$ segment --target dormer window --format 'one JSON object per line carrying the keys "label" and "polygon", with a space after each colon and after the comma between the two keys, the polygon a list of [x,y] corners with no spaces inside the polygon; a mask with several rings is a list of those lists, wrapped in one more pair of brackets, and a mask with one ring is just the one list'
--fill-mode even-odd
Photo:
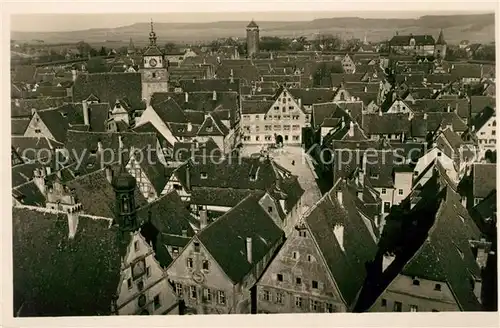
{"label": "dormer window", "polygon": [[200,176],[202,180],[203,179],[207,179],[208,178],[208,174],[205,172],[201,172]]}
{"label": "dormer window", "polygon": [[213,131],[213,127],[211,126],[210,126],[206,128],[207,132],[212,132]]}

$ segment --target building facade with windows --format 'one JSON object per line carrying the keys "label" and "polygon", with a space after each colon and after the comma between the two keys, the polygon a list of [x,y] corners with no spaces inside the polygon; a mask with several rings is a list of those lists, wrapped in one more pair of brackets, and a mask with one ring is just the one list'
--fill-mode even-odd
{"label": "building facade with windows", "polygon": [[281,87],[273,98],[269,100],[246,100],[242,101],[242,112],[240,126],[242,136],[241,140],[243,144],[255,144],[264,145],[269,144],[298,145],[302,144],[302,129],[310,125],[310,114],[307,114],[301,103],[301,99],[295,99],[286,87]]}

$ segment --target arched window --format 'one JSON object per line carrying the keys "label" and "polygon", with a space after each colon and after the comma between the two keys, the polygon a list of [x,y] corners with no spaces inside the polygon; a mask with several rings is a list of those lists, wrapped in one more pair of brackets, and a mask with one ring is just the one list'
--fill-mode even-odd
{"label": "arched window", "polygon": [[129,199],[128,195],[123,195],[122,198],[122,211],[124,212],[128,212],[129,210]]}
{"label": "arched window", "polygon": [[345,101],[345,95],[342,91],[340,94],[340,101]]}

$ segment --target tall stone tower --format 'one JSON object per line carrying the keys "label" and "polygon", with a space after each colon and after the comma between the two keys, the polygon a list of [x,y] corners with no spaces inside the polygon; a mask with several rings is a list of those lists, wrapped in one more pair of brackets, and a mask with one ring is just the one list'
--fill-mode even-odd
{"label": "tall stone tower", "polygon": [[168,92],[168,63],[164,56],[163,52],[159,48],[156,43],[157,39],[153,26],[153,22],[151,22],[151,29],[149,36],[150,43],[143,55],[143,68],[141,69],[142,93],[142,98],[148,105],[152,94],[156,92]]}
{"label": "tall stone tower", "polygon": [[252,57],[253,56],[259,52],[259,28],[257,24],[256,24],[253,19],[247,26],[246,28],[246,32],[247,50],[248,57]]}
{"label": "tall stone tower", "polygon": [[434,57],[441,60],[444,60],[446,55],[446,50],[447,46],[443,35],[443,30],[441,29],[440,33],[436,42],[434,52]]}

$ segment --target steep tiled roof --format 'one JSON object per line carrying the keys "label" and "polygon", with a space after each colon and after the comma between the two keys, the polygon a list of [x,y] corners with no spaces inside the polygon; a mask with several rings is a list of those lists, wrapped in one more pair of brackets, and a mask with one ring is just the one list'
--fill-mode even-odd
{"label": "steep tiled roof", "polygon": [[263,196],[264,192],[246,189],[242,189],[210,187],[192,187],[191,192],[191,204],[204,205],[225,206],[234,207],[249,195],[252,194],[257,194]]}
{"label": "steep tiled roof", "polygon": [[295,99],[301,99],[302,105],[309,106],[315,104],[324,103],[332,101],[334,97],[335,92],[330,89],[320,89],[316,88],[306,89],[295,89],[291,88],[289,90],[292,95]]}
{"label": "steep tiled roof", "polygon": [[63,103],[72,101],[67,97],[62,97],[56,98],[50,97],[46,98],[26,99],[15,99],[11,100],[11,117],[30,117],[32,113],[32,108],[39,110],[57,107],[62,105]]}
{"label": "steep tiled roof", "polygon": [[46,198],[44,194],[42,194],[40,190],[36,184],[32,181],[28,181],[13,188],[12,193],[15,199],[19,201],[23,205],[45,207]]}
{"label": "steep tiled roof", "polygon": [[471,123],[475,130],[476,131],[484,127],[484,126],[490,119],[496,115],[495,111],[493,108],[487,107],[486,108],[475,116],[473,118]]}
{"label": "steep tiled roof", "polygon": [[179,83],[183,91],[184,92],[207,91],[234,91],[239,92],[240,82],[238,79],[234,79],[232,83],[230,79],[207,79],[205,80],[180,80]]}
{"label": "steep tiled roof", "polygon": [[76,236],[72,239],[68,239],[68,220],[65,213],[57,214],[50,214],[33,210],[13,208],[13,245],[14,311],[19,312],[21,316],[77,316],[110,315],[112,302],[115,296],[120,278],[120,267],[124,246],[128,244],[128,235],[122,238],[115,227],[109,228],[109,220],[96,220],[83,216],[79,217]]}
{"label": "steep tiled roof", "polygon": [[[402,273],[409,275],[447,283],[455,296],[462,311],[476,311],[480,309],[480,305],[474,294],[470,281],[475,277],[480,278],[481,274],[470,246],[469,240],[476,240],[479,236],[479,231],[469,215],[460,202],[460,198],[450,187],[444,187],[438,194],[434,193],[424,197],[421,202],[425,201],[425,197],[432,197],[438,200],[438,208],[432,214],[435,218],[423,244],[404,267]],[[412,215],[416,215],[423,210],[417,203]],[[433,183],[431,179],[427,184]]]}
{"label": "steep tiled roof", "polygon": [[24,118],[17,118],[13,117],[12,119],[11,117],[11,135],[18,135],[22,136],[25,132],[28,125],[30,121],[30,119],[26,117]]}
{"label": "steep tiled roof", "polygon": [[200,241],[230,279],[235,283],[239,283],[252,269],[255,264],[250,264],[247,259],[246,248],[246,237],[252,238],[252,255],[253,263],[258,263],[270,252],[272,248],[284,238],[284,233],[272,220],[258,202],[259,197],[250,195],[214,222],[201,231],[198,237]]}
{"label": "steep tiled roof", "polygon": [[[332,276],[343,298],[348,306],[352,305],[365,280],[366,274],[366,264],[374,259],[376,251],[376,244],[358,211],[355,204],[356,195],[352,195],[343,183],[337,183],[314,207],[305,217],[305,221],[308,226]],[[341,240],[334,232],[336,226],[343,226]],[[342,204],[337,196],[338,189],[342,191]]]}
{"label": "steep tiled roof", "polygon": [[133,109],[144,109],[145,105],[143,102],[141,92],[142,92],[141,73],[96,73],[94,74],[79,74],[73,86],[73,97],[74,101],[79,102],[86,99],[92,94],[98,97],[103,102],[114,104],[117,99],[126,98],[128,99]]}
{"label": "steep tiled roof", "polygon": [[362,127],[365,132],[369,135],[374,134],[389,134],[404,133],[408,135],[410,132],[411,122],[409,119],[408,114],[386,114],[380,115],[377,113],[367,113],[363,114],[362,121]]}
{"label": "steep tiled roof", "polygon": [[16,136],[11,136],[11,145],[17,152],[21,157],[25,157],[31,160],[38,159],[37,157],[42,155],[43,151],[39,152],[42,148],[45,152],[48,149],[62,148],[63,144],[58,142],[54,140],[50,140],[46,138]]}
{"label": "steep tiled roof", "polygon": [[151,222],[160,233],[182,236],[185,229],[188,237],[192,237],[195,233],[189,223],[191,215],[185,204],[177,193],[176,191],[172,191],[160,197],[153,202],[140,207],[137,212],[138,220],[141,222]]}
{"label": "steep tiled roof", "polygon": [[266,114],[274,103],[274,101],[270,100],[243,100],[241,104],[241,111],[243,115],[248,114]]}
{"label": "steep tiled roof", "polygon": [[22,82],[31,84],[35,82],[35,77],[37,69],[35,66],[29,65],[25,65],[23,66],[17,66],[14,71],[12,75],[12,81],[15,82]]}
{"label": "steep tiled roof", "polygon": [[496,164],[481,164],[477,163],[472,165],[472,178],[473,188],[472,193],[475,198],[486,198],[492,191],[496,189]]}

